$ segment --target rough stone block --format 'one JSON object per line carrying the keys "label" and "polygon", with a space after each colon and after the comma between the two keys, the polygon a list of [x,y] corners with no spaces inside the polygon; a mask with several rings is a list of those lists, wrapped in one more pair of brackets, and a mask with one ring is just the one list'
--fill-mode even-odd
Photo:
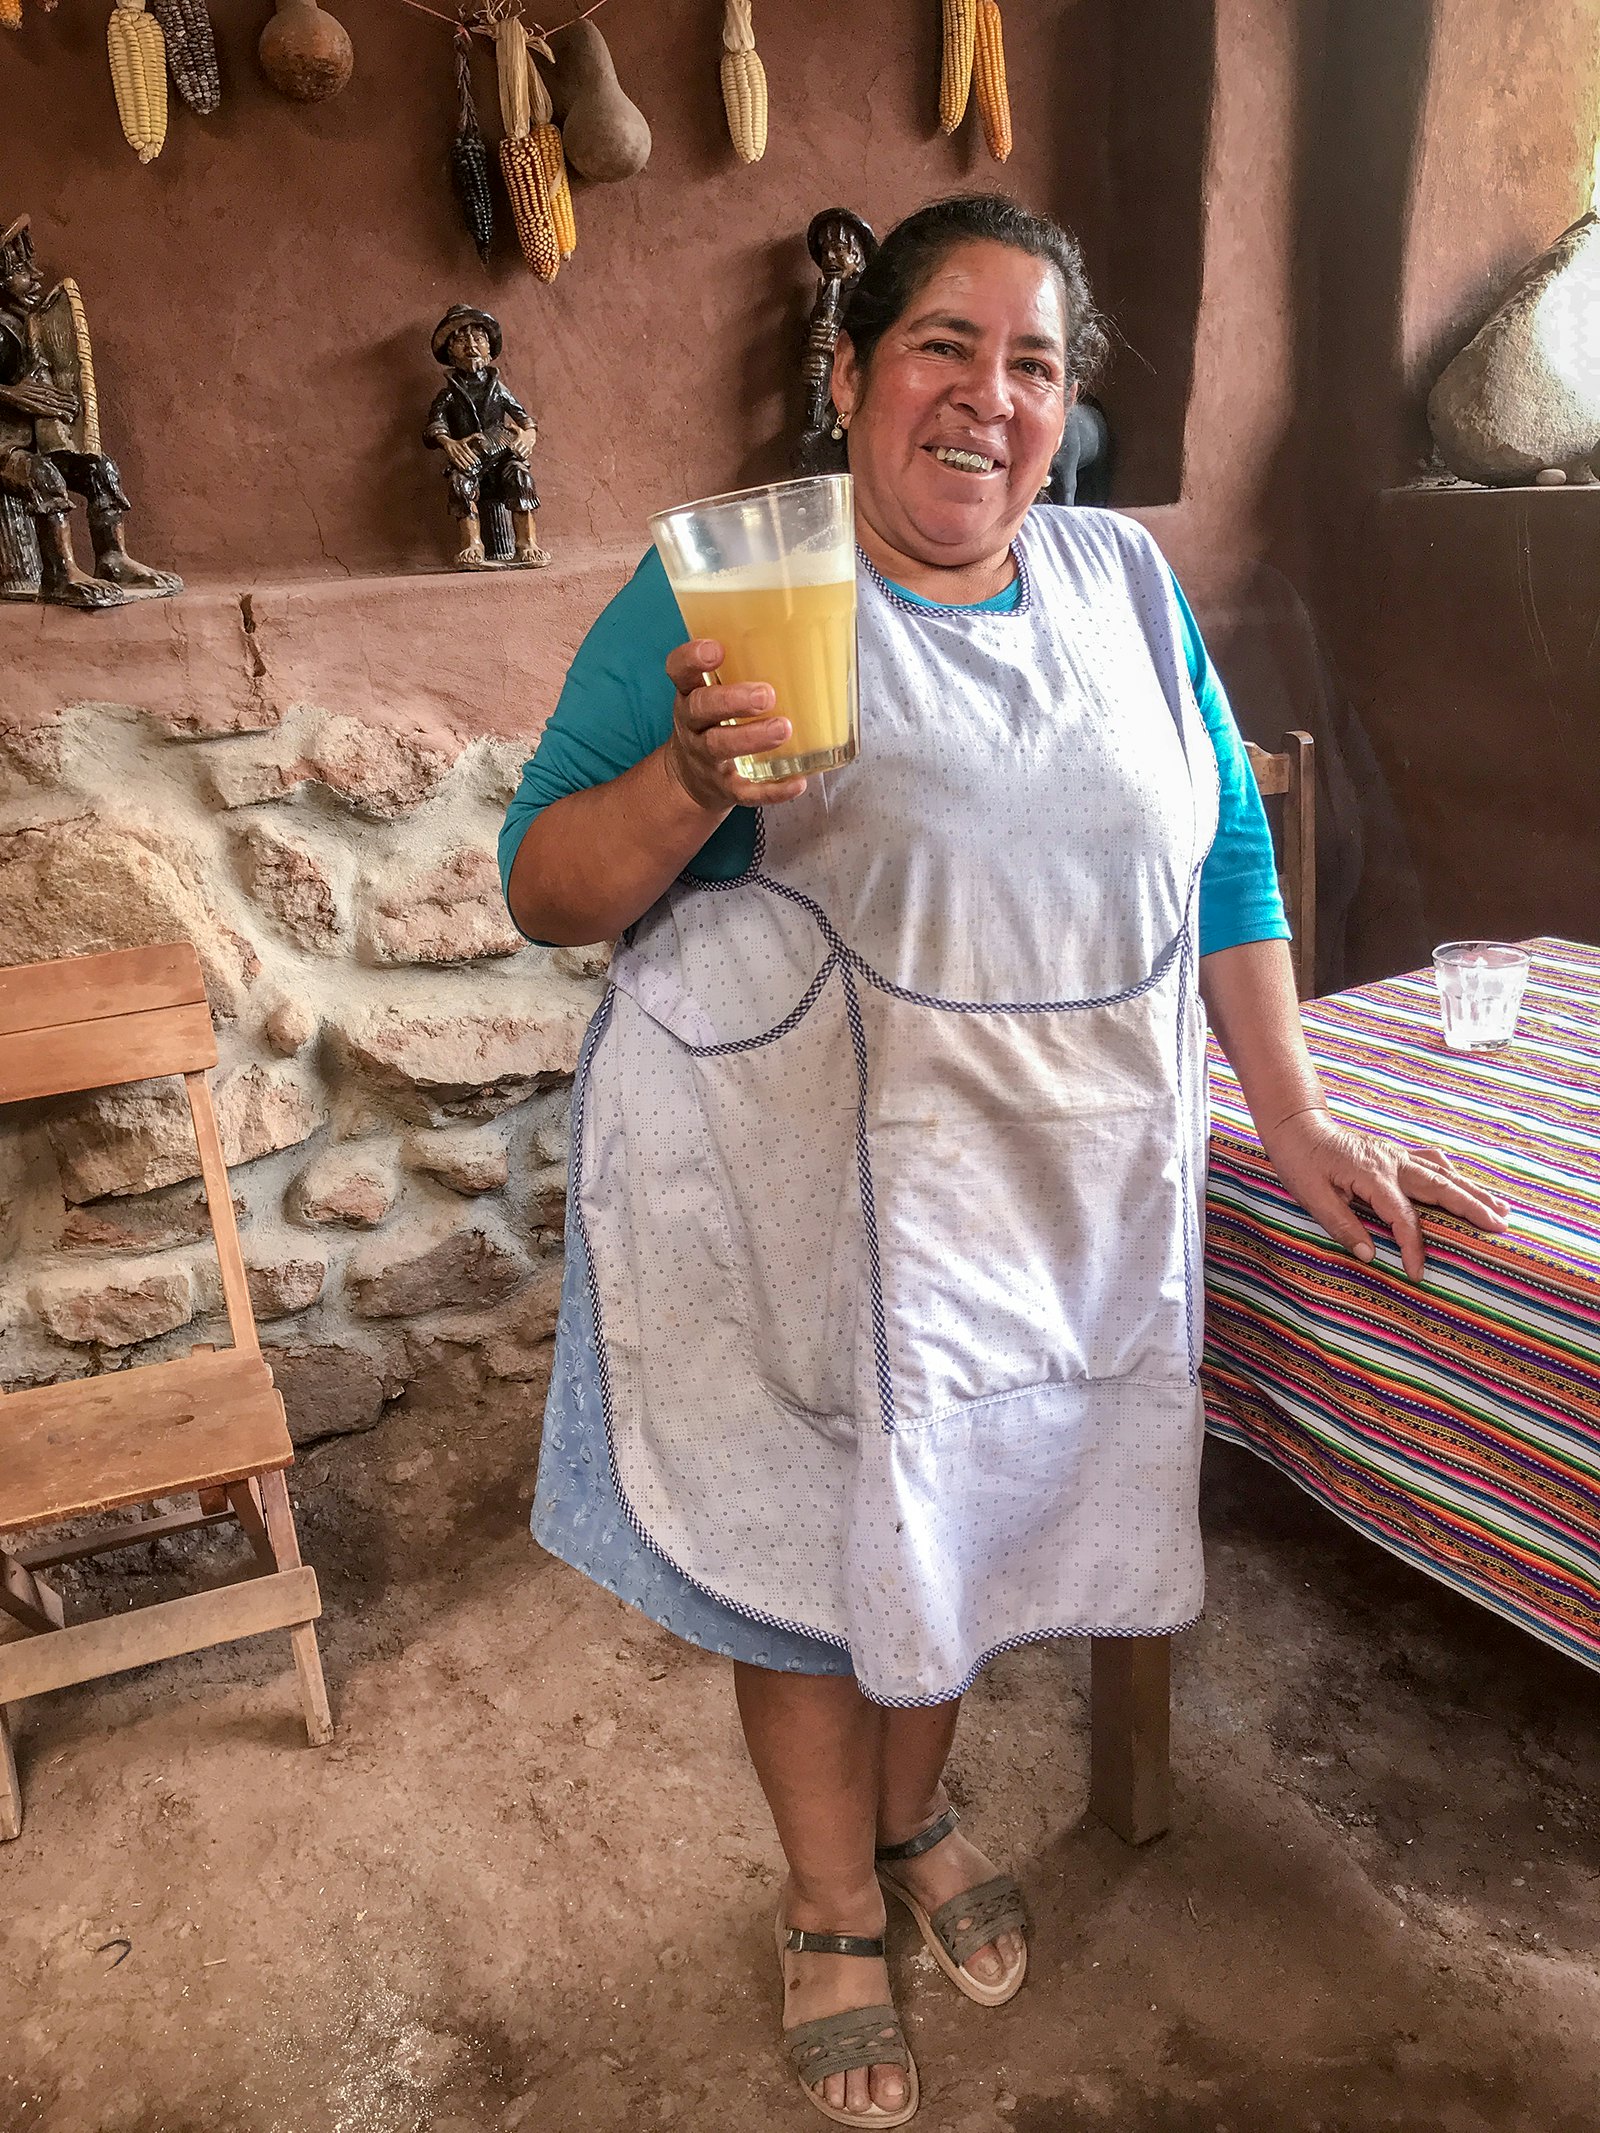
{"label": "rough stone block", "polygon": [[461,745],[441,735],[374,725],[351,716],[329,717],[319,729],[308,757],[310,771],[353,810],[378,820],[395,820],[415,811],[436,793],[460,753]]}
{"label": "rough stone block", "polygon": [[423,964],[458,962],[515,954],[525,943],[507,913],[495,859],[486,849],[460,848],[419,876],[410,873],[374,893],[365,925],[367,948],[378,963]]}
{"label": "rough stone block", "polygon": [[472,1220],[440,1222],[436,1220],[400,1226],[355,1253],[346,1267],[345,1292],[354,1313],[365,1318],[396,1318],[472,1304],[484,1306],[500,1301],[524,1283],[528,1272],[527,1260],[509,1239]]}
{"label": "rough stone block", "polygon": [[319,1024],[315,1011],[301,998],[286,998],[272,1007],[263,1022],[263,1035],[268,1045],[281,1056],[292,1057],[303,1051],[316,1034]]}
{"label": "rough stone block", "polygon": [[385,1403],[401,1389],[380,1360],[353,1342],[265,1342],[262,1349],[284,1401],[290,1436],[298,1447],[332,1436],[356,1433],[372,1428],[381,1417]]}
{"label": "rough stone block", "polygon": [[613,951],[612,943],[599,943],[576,947],[559,947],[550,952],[552,965],[561,975],[582,980],[590,980],[603,977],[608,969]]}
{"label": "rough stone block", "polygon": [[212,1007],[224,1015],[236,1015],[261,965],[252,947],[221,920],[202,893],[207,869],[181,835],[139,818],[94,809],[67,820],[42,823],[0,837],[0,964],[19,963],[183,939],[195,944]]}
{"label": "rough stone block", "polygon": [[262,821],[250,821],[236,830],[241,876],[247,892],[302,948],[327,954],[337,948],[343,928],[332,867],[307,842]]}
{"label": "rough stone block", "polygon": [[[68,1206],[57,1242],[62,1249],[70,1251],[149,1252],[193,1243],[210,1236],[210,1221],[203,1192],[192,1187],[182,1186],[90,1206]],[[243,1199],[235,1195],[233,1204],[236,1220],[246,1212]]]}
{"label": "rough stone block", "polygon": [[406,1143],[406,1158],[411,1168],[466,1196],[479,1195],[504,1188],[509,1176],[509,1153],[503,1141],[490,1128],[435,1131],[414,1136]]}
{"label": "rough stone block", "polygon": [[291,755],[226,744],[208,753],[203,781],[208,799],[223,810],[294,798],[312,774],[306,764]]}
{"label": "rough stone block", "polygon": [[247,1260],[247,1281],[252,1308],[258,1320],[276,1320],[308,1309],[321,1295],[329,1266],[325,1257],[304,1257],[279,1254]]}
{"label": "rough stone block", "polygon": [[438,1010],[394,1008],[360,1011],[332,1018],[329,1026],[335,1058],[374,1087],[388,1092],[401,1114],[428,1124],[493,1117],[573,1074],[588,1016],[582,1006],[535,1000],[523,1012],[472,1010],[441,1002]]}
{"label": "rough stone block", "polygon": [[189,1322],[195,1312],[195,1291],[192,1270],[180,1264],[120,1265],[113,1271],[54,1271],[39,1278],[30,1296],[39,1318],[56,1338],[76,1344],[121,1348],[169,1332]]}
{"label": "rough stone block", "polygon": [[314,1226],[334,1224],[369,1229],[381,1223],[395,1204],[396,1190],[392,1161],[387,1150],[336,1148],[321,1153],[290,1183],[285,1207],[294,1220]]}
{"label": "rough stone block", "polygon": [[[199,1176],[199,1165],[186,1100],[180,1088],[128,1083],[76,1099],[50,1119],[47,1129],[67,1199],[74,1203],[141,1192]],[[216,1085],[214,1100],[225,1157],[231,1167],[305,1141],[323,1121],[323,1111],[309,1090],[285,1071],[252,1064],[223,1075]]]}

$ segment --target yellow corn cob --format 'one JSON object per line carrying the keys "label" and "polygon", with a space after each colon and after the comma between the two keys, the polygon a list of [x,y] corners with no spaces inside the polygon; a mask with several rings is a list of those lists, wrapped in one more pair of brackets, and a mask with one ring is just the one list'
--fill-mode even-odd
{"label": "yellow corn cob", "polygon": [[1004,55],[1002,22],[998,0],[978,0],[974,66],[977,99],[988,149],[995,161],[1004,162],[1010,155],[1013,143],[1012,125]]}
{"label": "yellow corn cob", "polygon": [[732,143],[744,163],[752,163],[762,158],[767,143],[768,95],[764,66],[755,48],[752,20],[752,0],[726,0],[722,36],[725,48],[720,67],[722,90]]}
{"label": "yellow corn cob", "polygon": [[942,0],[943,31],[940,97],[940,129],[947,135],[956,133],[966,113],[971,88],[978,14],[977,0]]}
{"label": "yellow corn cob", "polygon": [[544,155],[531,133],[531,91],[527,36],[520,20],[508,16],[497,23],[496,34],[498,84],[505,135],[499,146],[500,166],[525,261],[541,279],[552,282],[560,268],[561,252],[553,215],[552,189]]}
{"label": "yellow corn cob", "polygon": [[22,9],[21,0],[0,0],[0,26],[15,29],[21,27],[22,17]]}
{"label": "yellow corn cob", "polygon": [[550,192],[551,216],[562,261],[572,256],[577,242],[573,200],[560,131],[553,121],[553,107],[549,91],[537,68],[530,64],[532,128],[531,136],[541,155]]}
{"label": "yellow corn cob", "polygon": [[143,164],[160,154],[167,132],[167,81],[165,43],[159,24],[145,10],[145,0],[116,0],[107,25],[108,56],[119,116],[125,137]]}

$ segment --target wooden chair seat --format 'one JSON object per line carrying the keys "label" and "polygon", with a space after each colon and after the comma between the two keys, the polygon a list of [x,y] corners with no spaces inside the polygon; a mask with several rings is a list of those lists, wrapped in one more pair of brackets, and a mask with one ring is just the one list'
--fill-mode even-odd
{"label": "wooden chair seat", "polygon": [[[294,1459],[283,1406],[260,1348],[208,1076],[218,1056],[199,961],[192,944],[172,943],[0,969],[0,1105],[31,1103],[116,1084],[182,1076],[233,1345],[24,1390],[0,1390],[0,1535],[18,1536],[0,1550],[0,1841],[20,1835],[24,1809],[8,1708],[62,1688],[268,1631],[288,1631],[309,1741],[322,1746],[334,1733],[314,1627],[322,1609],[315,1571],[301,1560],[285,1472]],[[44,1574],[61,1566],[226,1522],[248,1543],[248,1565],[206,1589],[96,1616]],[[180,1505],[64,1536],[48,1528],[174,1497]]]}
{"label": "wooden chair seat", "polygon": [[210,1490],[292,1464],[293,1452],[280,1397],[261,1356],[228,1350],[196,1353],[165,1363],[7,1394],[4,1409],[4,1457],[0,1464],[0,1534],[194,1491]]}

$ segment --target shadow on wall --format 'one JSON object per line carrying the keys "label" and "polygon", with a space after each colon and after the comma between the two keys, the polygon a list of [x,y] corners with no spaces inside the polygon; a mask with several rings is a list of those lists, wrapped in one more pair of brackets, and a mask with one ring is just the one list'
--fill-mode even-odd
{"label": "shadow on wall", "polygon": [[1365,732],[1335,677],[1304,599],[1282,571],[1257,563],[1242,575],[1237,592],[1201,617],[1204,633],[1245,738],[1273,750],[1288,730],[1307,730],[1315,741],[1318,794],[1318,994],[1396,973],[1426,963],[1430,945],[1418,878],[1394,800]]}

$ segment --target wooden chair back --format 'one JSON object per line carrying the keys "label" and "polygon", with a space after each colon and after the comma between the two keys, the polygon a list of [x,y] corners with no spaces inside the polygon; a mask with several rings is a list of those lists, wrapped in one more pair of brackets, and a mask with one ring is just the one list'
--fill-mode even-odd
{"label": "wooden chair back", "polygon": [[1263,799],[1279,799],[1279,870],[1292,937],[1290,948],[1298,998],[1314,998],[1316,982],[1316,817],[1315,748],[1311,734],[1295,730],[1285,734],[1283,752],[1273,753],[1246,742],[1246,752]]}
{"label": "wooden chair back", "polygon": [[0,1103],[18,1102],[179,1075],[183,1078],[234,1345],[247,1353],[260,1353],[229,1185],[206,1071],[217,1063],[216,1043],[199,960],[192,944],[182,941],[0,969]]}

